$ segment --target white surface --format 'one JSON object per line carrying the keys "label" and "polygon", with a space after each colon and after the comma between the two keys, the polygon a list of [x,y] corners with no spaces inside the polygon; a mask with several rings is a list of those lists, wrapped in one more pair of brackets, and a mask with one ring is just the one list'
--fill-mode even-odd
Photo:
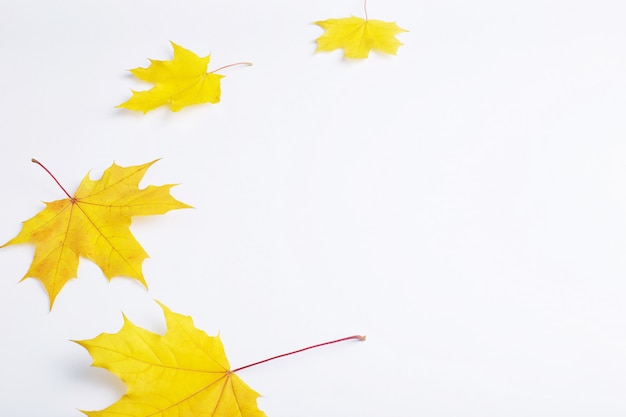
{"label": "white surface", "polygon": [[[29,158],[38,157],[72,191],[90,169],[95,178],[113,162],[130,166],[162,157],[149,171],[143,184],[181,183],[172,194],[197,208],[134,220],[132,230],[151,257],[143,264],[150,292],[131,280],[117,277],[109,284],[94,264],[81,260],[78,279],[65,286],[50,314],[42,287],[33,279],[17,284],[32,259],[32,247],[14,246],[0,250],[1,411],[10,416],[76,417],[114,402],[124,390],[115,377],[92,367],[87,351],[69,341],[120,329],[122,311],[137,324],[162,332],[164,323],[154,297],[178,312],[193,316],[197,326],[211,334],[220,332],[233,367],[308,345],[357,333],[367,334],[368,342],[339,344],[242,371],[240,376],[264,396],[258,403],[269,417],[494,416],[623,416],[626,412],[626,73],[626,2],[614,1],[369,1],[369,17],[393,21],[411,31],[397,36],[404,45],[395,58],[377,54],[362,62],[344,62],[339,51],[314,55],[314,40],[323,32],[311,21],[362,14],[362,1],[126,1],[4,1],[0,6],[0,133],[3,143],[0,167],[0,241],[8,241],[46,202],[64,197],[59,189]],[[171,59],[170,39],[201,55],[212,53],[210,69],[243,60],[255,65],[224,70],[222,103],[191,107],[176,114],[162,108],[145,116],[113,108],[137,89],[145,88],[124,70],[147,65],[147,58]]]}

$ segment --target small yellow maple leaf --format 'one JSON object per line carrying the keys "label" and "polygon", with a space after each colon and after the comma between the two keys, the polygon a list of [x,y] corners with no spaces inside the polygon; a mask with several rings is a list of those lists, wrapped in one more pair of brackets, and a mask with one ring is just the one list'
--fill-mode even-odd
{"label": "small yellow maple leaf", "polygon": [[317,44],[317,48],[316,52],[325,51],[332,51],[336,49],[343,49],[345,58],[367,58],[369,54],[370,50],[374,50],[394,55],[397,53],[397,48],[403,44],[394,37],[399,33],[407,31],[401,28],[394,22],[387,22],[379,20],[365,19],[352,16],[347,18],[331,19],[316,22],[314,23],[326,30],[324,34],[316,40]]}
{"label": "small yellow maple leaf", "polygon": [[[168,105],[172,111],[176,112],[189,105],[207,103],[216,103],[220,102],[221,90],[220,80],[225,76],[214,73],[216,71],[207,72],[210,56],[200,57],[194,53],[172,42],[173,51],[173,59],[169,61],[150,60],[150,66],[146,68],[136,68],[129,71],[141,80],[156,84],[149,91],[132,91],[132,98],[115,107],[144,112],[144,114],[162,105]],[[241,64],[252,65],[246,62]]]}
{"label": "small yellow maple leaf", "polygon": [[[142,271],[142,262],[148,255],[131,233],[129,228],[132,216],[163,214],[171,210],[192,207],[173,198],[168,191],[175,185],[170,184],[139,189],[138,185],[149,167],[157,161],[153,161],[142,165],[123,167],[114,164],[103,172],[101,179],[93,181],[86,175],[72,198],[66,191],[69,198],[46,203],[46,208],[24,223],[18,235],[0,247],[4,247],[15,244],[32,243],[36,246],[34,258],[29,269],[22,279],[35,278],[42,282],[49,296],[51,309],[57,295],[68,281],[77,276],[79,256],[85,257],[98,265],[109,280],[117,275],[136,279],[146,286]],[[42,166],[37,160],[32,161]]]}
{"label": "small yellow maple leaf", "polygon": [[219,336],[210,336],[195,327],[191,317],[175,313],[162,305],[168,331],[162,336],[136,326],[125,317],[122,329],[116,334],[102,334],[90,340],[75,341],[89,351],[93,359],[93,366],[104,368],[118,376],[127,386],[127,392],[117,402],[102,410],[84,412],[90,417],[140,417],[157,416],[182,417],[264,417],[265,413],[257,407],[258,393],[251,388],[231,370]]}

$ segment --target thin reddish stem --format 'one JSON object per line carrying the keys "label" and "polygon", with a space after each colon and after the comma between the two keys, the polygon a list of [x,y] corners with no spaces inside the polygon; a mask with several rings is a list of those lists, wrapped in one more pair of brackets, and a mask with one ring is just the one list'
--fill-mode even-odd
{"label": "thin reddish stem", "polygon": [[368,20],[367,7],[367,0],[364,0],[364,8],[365,20]]}
{"label": "thin reddish stem", "polygon": [[351,336],[335,340],[314,345],[283,354],[275,356],[244,366],[235,369],[231,371],[232,373],[248,368],[270,361],[276,359],[291,355],[311,349],[327,345],[349,340],[356,339],[354,340],[364,341],[367,337],[360,335]]}
{"label": "thin reddish stem", "polygon": [[40,162],[36,159],[32,158],[31,160],[32,162],[37,164],[45,170],[52,178],[63,191],[66,194],[69,199],[74,199],[60,183],[54,175]]}
{"label": "thin reddish stem", "polygon": [[209,72],[209,74],[214,73],[223,69],[228,68],[233,66],[242,65],[250,66],[254,65],[250,62],[239,62],[227,65],[226,65]]}

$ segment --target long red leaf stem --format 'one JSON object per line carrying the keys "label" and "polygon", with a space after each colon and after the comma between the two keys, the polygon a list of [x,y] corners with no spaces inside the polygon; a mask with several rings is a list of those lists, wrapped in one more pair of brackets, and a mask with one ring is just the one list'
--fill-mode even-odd
{"label": "long red leaf stem", "polygon": [[31,161],[36,164],[37,164],[45,170],[52,178],[63,191],[67,196],[68,198],[73,200],[73,198],[67,191],[60,183],[54,175],[40,162],[36,159],[32,157]]}
{"label": "long red leaf stem", "polygon": [[235,369],[230,372],[234,372],[233,373],[247,368],[267,362],[272,360],[291,355],[311,349],[323,346],[353,339],[357,340],[362,341],[366,340],[366,337],[361,335],[355,335],[335,340],[314,345],[283,354],[275,356],[244,366]]}
{"label": "long red leaf stem", "polygon": [[250,62],[238,62],[236,63],[235,63],[223,66],[209,72],[209,74],[211,74],[226,68],[228,68],[233,66],[242,65],[252,66],[253,64]]}
{"label": "long red leaf stem", "polygon": [[368,20],[367,7],[367,0],[364,0],[364,12],[366,22]]}

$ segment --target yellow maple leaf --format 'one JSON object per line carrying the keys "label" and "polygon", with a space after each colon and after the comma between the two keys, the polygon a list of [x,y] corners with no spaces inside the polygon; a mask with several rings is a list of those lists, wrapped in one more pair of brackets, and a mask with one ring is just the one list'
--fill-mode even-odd
{"label": "yellow maple leaf", "polygon": [[325,33],[316,40],[317,44],[317,48],[316,52],[323,51],[332,51],[336,49],[343,49],[345,58],[367,58],[369,54],[370,50],[374,50],[394,55],[397,53],[397,48],[403,44],[394,37],[399,33],[407,31],[401,28],[394,22],[387,22],[365,18],[365,19],[352,16],[347,18],[330,19],[314,22],[325,30]]}
{"label": "yellow maple leaf", "polygon": [[264,417],[265,413],[258,408],[256,402],[259,395],[231,370],[219,336],[210,336],[195,327],[191,317],[175,313],[162,305],[168,331],[162,336],[136,326],[125,317],[122,329],[116,334],[102,334],[90,340],[76,341],[93,356],[93,366],[105,368],[120,378],[127,386],[127,393],[115,403],[103,410],[84,412],[91,417],[138,417],[157,416],[182,417]]}
{"label": "yellow maple leaf", "polygon": [[231,370],[219,336],[210,336],[195,327],[191,317],[175,313],[159,302],[165,317],[167,330],[162,336],[136,326],[125,317],[123,326],[117,334],[104,333],[90,340],[75,341],[87,350],[93,359],[93,366],[104,368],[116,375],[127,385],[127,391],[117,402],[102,410],[84,412],[90,417],[150,417],[154,416],[171,417],[264,417],[265,413],[258,408],[257,400],[260,395],[243,381],[236,372],[276,359],[315,348],[349,340],[365,341],[365,336],[356,335],[318,344],[276,356]]}
{"label": "yellow maple leaf", "polygon": [[[214,73],[216,70],[207,73],[210,56],[200,57],[191,51],[171,42],[173,49],[173,59],[169,61],[150,60],[150,66],[146,68],[136,68],[129,71],[141,80],[156,84],[149,91],[132,91],[132,98],[115,107],[139,111],[145,113],[162,105],[168,105],[172,111],[176,112],[189,105],[207,103],[216,103],[220,102],[221,90],[220,80],[225,76]],[[240,64],[252,65],[246,62],[228,65],[229,66]]]}
{"label": "yellow maple leaf", "polygon": [[42,282],[49,296],[51,309],[56,297],[66,283],[77,276],[79,256],[89,259],[98,265],[109,280],[117,275],[136,279],[146,286],[142,271],[142,262],[148,255],[131,233],[129,228],[132,216],[163,214],[171,210],[192,207],[173,198],[168,191],[175,185],[149,186],[143,189],[138,188],[139,183],[154,161],[139,166],[121,167],[115,164],[105,170],[100,180],[91,180],[88,175],[83,179],[74,196],[70,196],[51,173],[38,161],[32,160],[45,169],[61,187],[69,198],[46,203],[45,209],[26,221],[18,235],[0,247],[31,242],[36,246],[34,258],[29,269],[22,279],[35,278]]}

